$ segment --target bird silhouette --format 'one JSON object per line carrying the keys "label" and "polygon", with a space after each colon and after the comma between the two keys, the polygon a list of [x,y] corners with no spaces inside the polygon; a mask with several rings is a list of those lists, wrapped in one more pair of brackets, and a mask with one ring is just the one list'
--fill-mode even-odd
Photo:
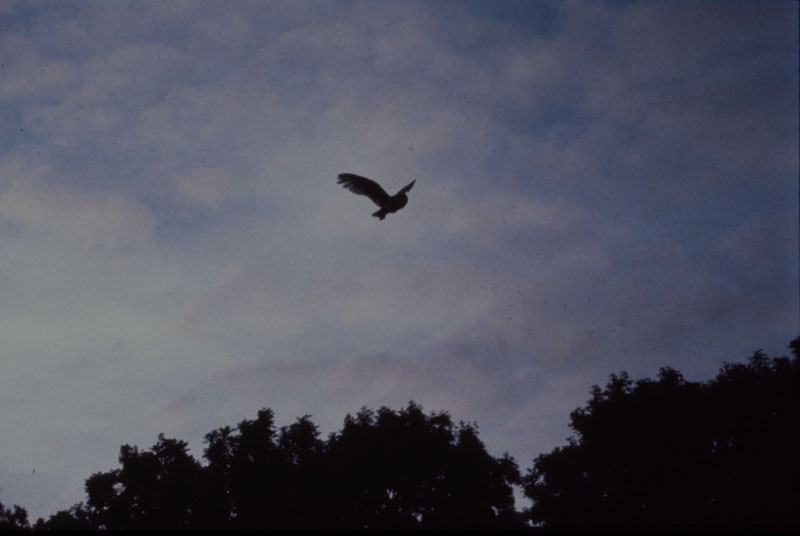
{"label": "bird silhouette", "polygon": [[408,199],[407,194],[413,187],[415,180],[404,187],[394,196],[390,196],[379,184],[372,180],[361,176],[349,173],[343,173],[338,175],[337,183],[350,191],[359,195],[365,195],[381,208],[371,215],[383,220],[388,213],[394,213],[406,206]]}

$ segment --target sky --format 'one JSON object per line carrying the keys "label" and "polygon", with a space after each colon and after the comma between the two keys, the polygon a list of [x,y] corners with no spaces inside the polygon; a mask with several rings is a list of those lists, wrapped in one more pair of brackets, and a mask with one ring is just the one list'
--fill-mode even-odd
{"label": "sky", "polygon": [[[588,401],[590,387],[624,370],[634,379],[657,376],[660,367],[675,367],[691,380],[711,380],[724,362],[743,361],[758,348],[777,357],[800,332],[798,250],[798,3],[791,1],[358,1],[9,1],[0,3],[0,500],[26,507],[32,522],[85,499],[83,483],[92,473],[114,469],[123,443],[149,449],[161,434],[186,441],[200,460],[205,433],[255,417],[259,408],[272,408],[281,427],[308,413],[325,438],[361,407],[402,409],[412,399],[427,412],[447,411],[455,421],[475,422],[491,455],[512,454],[523,470],[572,435],[568,414]],[[371,177],[392,193],[416,179],[407,207],[381,221],[369,216],[377,207],[335,183],[342,171]]]}

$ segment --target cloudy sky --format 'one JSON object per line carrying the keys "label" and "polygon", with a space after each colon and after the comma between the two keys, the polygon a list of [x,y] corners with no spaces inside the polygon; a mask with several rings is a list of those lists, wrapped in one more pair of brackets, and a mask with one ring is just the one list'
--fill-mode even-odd
{"label": "cloudy sky", "polygon": [[[724,361],[742,361],[757,348],[778,356],[798,333],[798,6],[797,2],[345,1],[162,1],[0,2],[0,502],[25,506],[33,520],[84,499],[83,482],[91,473],[116,467],[120,444],[150,448],[159,432],[187,441],[200,458],[203,434],[273,407],[279,426],[309,413],[324,435],[339,429],[346,413],[385,405],[398,410],[412,399],[429,411],[447,410],[455,420],[477,421],[482,438],[494,456],[507,451],[526,469],[536,455],[566,442],[569,414],[615,371],[652,377],[669,365],[693,379],[711,379]],[[338,172],[359,173],[380,181],[391,194],[416,178],[407,208],[378,222],[371,202],[335,184]]]}

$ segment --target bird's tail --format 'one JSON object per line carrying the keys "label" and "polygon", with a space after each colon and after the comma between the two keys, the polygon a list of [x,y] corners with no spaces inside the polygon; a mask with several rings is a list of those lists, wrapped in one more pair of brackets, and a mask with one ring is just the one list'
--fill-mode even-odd
{"label": "bird's tail", "polygon": [[381,220],[385,220],[384,219],[387,213],[384,209],[381,209],[372,214],[373,217],[377,217]]}

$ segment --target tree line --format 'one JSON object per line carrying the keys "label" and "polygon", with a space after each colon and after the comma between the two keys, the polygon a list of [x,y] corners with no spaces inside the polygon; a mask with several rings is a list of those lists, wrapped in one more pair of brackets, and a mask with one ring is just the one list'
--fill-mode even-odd
{"label": "tree line", "polygon": [[[537,457],[524,474],[510,455],[490,456],[478,435],[477,424],[454,423],[447,412],[427,413],[413,401],[400,410],[364,408],[345,418],[342,429],[323,439],[309,415],[278,429],[271,409],[261,409],[254,419],[207,433],[202,463],[189,454],[187,442],[161,435],[149,450],[123,444],[117,469],[93,474],[85,481],[86,500],[30,525],[25,508],[0,506],[0,528],[44,530],[197,529],[475,529],[494,530],[581,529],[800,529],[800,441],[798,409],[800,337],[790,343],[793,356],[772,358],[757,350],[746,363],[726,363],[712,381],[689,382],[675,369],[662,367],[656,379],[631,380],[625,372],[611,375],[605,388],[592,386],[588,403],[570,413],[570,426],[574,433],[565,444]],[[514,506],[515,486],[532,502],[530,507],[519,510]]]}

